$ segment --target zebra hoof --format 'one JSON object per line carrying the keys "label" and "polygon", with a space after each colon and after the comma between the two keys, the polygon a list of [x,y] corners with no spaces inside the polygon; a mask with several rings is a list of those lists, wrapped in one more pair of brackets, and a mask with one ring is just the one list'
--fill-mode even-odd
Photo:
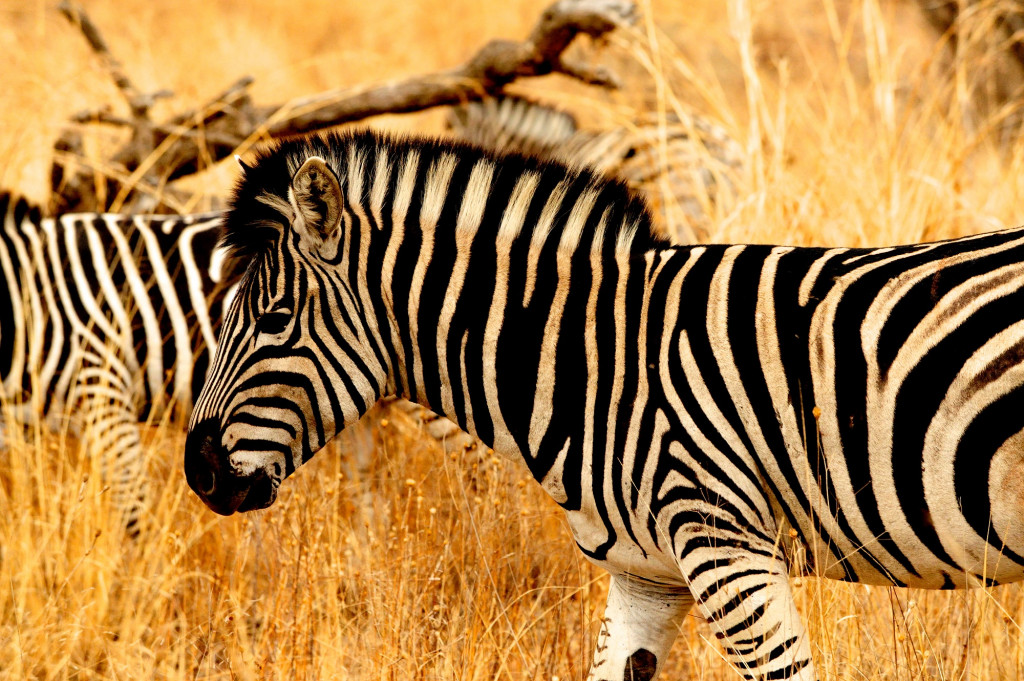
{"label": "zebra hoof", "polygon": [[624,672],[624,681],[651,681],[655,676],[657,669],[657,658],[654,653],[644,648],[640,648],[631,655],[626,662]]}

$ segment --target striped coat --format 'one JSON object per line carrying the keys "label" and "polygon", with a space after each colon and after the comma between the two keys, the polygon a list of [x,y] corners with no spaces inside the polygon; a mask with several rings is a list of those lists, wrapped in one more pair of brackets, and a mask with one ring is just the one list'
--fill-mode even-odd
{"label": "striped coat", "polygon": [[188,216],[137,216],[85,213],[46,218],[22,199],[0,193],[0,276],[4,284],[0,292],[0,399],[12,407],[17,421],[30,424],[41,419],[57,431],[67,425],[84,438],[89,455],[97,457],[113,489],[114,502],[130,528],[137,522],[142,497],[143,457],[139,420],[156,419],[173,404],[188,412],[201,386],[216,339],[231,263],[215,246],[220,236],[221,214],[213,213]]}
{"label": "striped coat", "polygon": [[282,481],[383,395],[398,394],[444,414],[503,454],[522,462],[565,512],[581,552],[614,575],[592,673],[594,679],[654,678],[686,612],[693,606],[713,625],[735,667],[750,679],[816,679],[808,642],[788,584],[792,547],[807,555],[806,567],[823,576],[868,583],[944,588],[1024,579],[1024,447],[1014,415],[1024,408],[1024,307],[1020,303],[1024,229],[918,246],[863,250],[748,246],[671,246],[655,236],[644,203],[619,183],[555,163],[468,147],[358,133],[296,141],[263,153],[239,184],[226,224],[227,245],[251,263],[227,316],[208,383],[197,400],[186,445],[185,472],[191,488],[215,511],[228,514],[273,504]]}

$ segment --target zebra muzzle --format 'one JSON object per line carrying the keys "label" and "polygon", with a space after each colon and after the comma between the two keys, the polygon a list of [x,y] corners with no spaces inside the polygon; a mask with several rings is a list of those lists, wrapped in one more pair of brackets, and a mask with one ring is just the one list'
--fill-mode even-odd
{"label": "zebra muzzle", "polygon": [[226,449],[220,444],[221,432],[219,424],[213,420],[207,420],[197,424],[189,431],[186,441],[184,463],[186,479],[193,492],[213,511],[222,515],[230,515],[241,508],[253,486],[253,481],[235,476],[231,470]]}

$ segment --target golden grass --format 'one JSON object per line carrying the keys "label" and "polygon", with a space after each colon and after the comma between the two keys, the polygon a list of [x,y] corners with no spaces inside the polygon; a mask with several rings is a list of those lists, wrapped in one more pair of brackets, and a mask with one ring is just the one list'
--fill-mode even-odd
{"label": "golden grass", "polygon": [[[10,432],[0,468],[0,679],[581,679],[586,672],[607,580],[576,552],[558,509],[517,466],[484,456],[455,461],[417,433],[403,415],[373,413],[287,482],[275,508],[228,520],[212,516],[187,490],[180,468],[181,426],[161,424],[149,430],[151,502],[139,542],[123,539],[95,462],[81,456],[75,443],[41,429]],[[947,237],[1020,223],[1024,155],[1013,108],[1001,108],[991,95],[1012,69],[986,39],[999,2],[980,2],[955,57],[941,47],[911,3],[870,0],[705,0],[675,3],[643,2],[646,20],[599,51],[629,79],[625,92],[604,95],[554,77],[523,88],[572,106],[589,125],[625,124],[637,112],[693,108],[723,123],[748,148],[749,166],[739,197],[715,208],[714,240],[863,245]],[[256,76],[255,97],[264,102],[452,66],[470,54],[485,36],[521,38],[546,2],[505,3],[305,0],[289,4],[192,0],[126,3],[98,0],[87,7],[141,89],[171,87],[177,107],[194,106],[245,72]],[[951,593],[905,591],[806,579],[793,582],[824,680],[1024,679],[1024,597],[1019,586]],[[0,184],[45,200],[49,148],[70,113],[120,100],[78,37],[47,3],[1,0],[0,10]],[[733,679],[707,626],[693,615],[685,623],[664,678]],[[223,163],[194,185],[196,207],[225,191],[235,169]],[[437,132],[439,114],[375,120],[374,125]],[[115,139],[93,134],[90,147],[99,154]]]}

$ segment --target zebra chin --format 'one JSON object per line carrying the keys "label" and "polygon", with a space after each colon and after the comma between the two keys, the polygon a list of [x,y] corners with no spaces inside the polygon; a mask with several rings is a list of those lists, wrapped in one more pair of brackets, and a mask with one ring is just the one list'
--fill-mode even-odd
{"label": "zebra chin", "polygon": [[190,429],[186,439],[184,467],[187,482],[195,494],[215,513],[227,516],[237,512],[246,512],[266,508],[273,504],[277,497],[277,490],[281,477],[281,466],[275,461],[269,461],[266,466],[254,465],[253,461],[258,455],[250,452],[236,452],[229,454],[220,442],[221,432],[219,424],[214,420],[207,420],[197,424]]}

